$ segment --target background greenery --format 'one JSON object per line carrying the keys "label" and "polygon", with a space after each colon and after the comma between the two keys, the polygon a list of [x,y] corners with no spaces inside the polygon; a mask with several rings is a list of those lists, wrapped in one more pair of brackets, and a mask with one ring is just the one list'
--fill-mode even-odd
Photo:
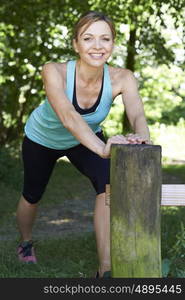
{"label": "background greenery", "polygon": [[[185,15],[184,0],[164,0],[160,1],[148,0],[117,0],[113,1],[99,0],[82,1],[78,0],[27,0],[23,4],[22,0],[15,0],[9,1],[1,0],[0,11],[0,61],[1,65],[0,72],[0,142],[2,146],[17,142],[22,136],[24,124],[31,111],[44,99],[44,93],[40,73],[43,64],[49,61],[65,61],[74,57],[74,52],[71,46],[72,32],[74,24],[82,13],[90,9],[101,10],[112,17],[115,23],[117,31],[116,47],[109,64],[117,65],[128,68],[134,71],[139,83],[141,95],[145,105],[146,113],[149,124],[153,124],[157,121],[166,124],[177,124],[180,119],[184,120],[185,114],[185,94],[184,73],[184,25]],[[110,120],[114,120],[113,114]]]}
{"label": "background greenery", "polygon": [[[86,1],[74,0],[14,0],[10,1],[0,0],[0,148],[0,224],[6,222],[15,212],[22,184],[22,166],[20,158],[20,146],[23,134],[23,127],[31,111],[44,100],[45,95],[42,84],[40,73],[43,64],[50,61],[58,61],[62,62],[75,57],[71,44],[73,26],[81,14],[88,10],[101,10],[113,18],[117,31],[116,47],[109,63],[116,66],[126,67],[133,71],[138,81],[140,93],[143,100],[147,119],[154,143],[162,145],[162,154],[163,172],[184,182],[185,140],[185,85],[184,81],[185,53],[184,47],[185,31],[185,11],[184,0],[113,0],[90,0]],[[18,240],[0,242],[1,248],[0,277],[7,277],[40,277],[44,276],[55,277],[78,277],[79,270],[88,277],[96,267],[96,261],[94,235],[88,234],[79,238],[72,236],[68,239],[40,241],[38,245],[41,254],[41,266],[29,266],[26,270],[16,262],[14,248]],[[185,246],[184,225],[184,208],[171,207],[162,209],[162,238],[163,268],[165,276],[178,276],[183,277],[185,268],[184,261]],[[54,197],[48,192],[43,203],[49,206],[54,202],[63,201],[70,191],[72,197],[85,197],[89,195],[84,190],[84,177],[77,173],[70,165],[66,164],[65,171],[68,176],[65,180],[65,189],[61,190],[58,179],[60,168],[55,173],[52,186],[55,191]],[[128,129],[128,123],[123,108],[120,97],[117,97],[109,115],[103,125],[104,131],[107,136],[119,133],[125,133]],[[84,247],[83,258],[79,260]],[[59,258],[61,262],[60,268],[58,264]],[[73,186],[71,182],[78,183]]]}

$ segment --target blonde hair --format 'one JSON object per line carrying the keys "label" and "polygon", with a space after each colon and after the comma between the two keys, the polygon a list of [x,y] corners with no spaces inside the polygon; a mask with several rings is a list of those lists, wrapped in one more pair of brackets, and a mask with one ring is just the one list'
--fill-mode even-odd
{"label": "blonde hair", "polygon": [[111,30],[112,34],[113,40],[115,39],[116,35],[115,27],[113,21],[107,16],[104,13],[95,11],[89,11],[81,16],[81,17],[75,25],[74,28],[73,35],[73,39],[78,40],[78,34],[81,28],[85,25],[86,25],[83,32],[93,23],[99,21],[105,21],[109,26]]}

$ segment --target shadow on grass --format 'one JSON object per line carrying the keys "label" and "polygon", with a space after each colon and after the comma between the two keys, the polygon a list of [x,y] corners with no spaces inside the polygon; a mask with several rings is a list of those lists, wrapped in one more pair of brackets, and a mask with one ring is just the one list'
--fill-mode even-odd
{"label": "shadow on grass", "polygon": [[164,164],[162,167],[162,180],[164,184],[176,184],[174,183],[181,184],[185,184],[185,164],[180,164],[174,165]]}

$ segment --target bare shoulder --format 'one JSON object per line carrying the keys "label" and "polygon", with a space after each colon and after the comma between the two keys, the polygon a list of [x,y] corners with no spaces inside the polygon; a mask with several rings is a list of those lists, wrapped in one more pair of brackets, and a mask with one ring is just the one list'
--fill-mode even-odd
{"label": "bare shoulder", "polygon": [[43,65],[41,73],[42,79],[44,83],[44,85],[52,85],[56,87],[59,86],[63,86],[65,89],[66,85],[66,67],[67,63],[62,63],[50,62]]}
{"label": "bare shoulder", "polygon": [[135,79],[134,73],[130,70],[125,68],[115,67],[109,66],[109,71],[113,89],[113,93],[114,97],[124,92],[128,86],[135,84],[136,80]]}
{"label": "bare shoulder", "polygon": [[123,82],[124,78],[125,80],[129,80],[129,79],[131,80],[136,77],[134,77],[134,73],[130,70],[125,68],[115,67],[109,66],[110,74],[111,78],[114,82],[115,79],[116,81],[121,79]]}
{"label": "bare shoulder", "polygon": [[53,74],[54,73],[58,73],[62,75],[63,76],[65,75],[66,71],[66,67],[67,63],[66,62],[64,63],[49,62],[49,63],[44,64],[42,68],[41,74],[44,76],[45,75],[47,75],[51,73]]}

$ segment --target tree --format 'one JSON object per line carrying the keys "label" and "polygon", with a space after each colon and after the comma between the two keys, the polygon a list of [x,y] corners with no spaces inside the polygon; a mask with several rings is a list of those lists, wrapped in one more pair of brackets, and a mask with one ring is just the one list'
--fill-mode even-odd
{"label": "tree", "polygon": [[[184,34],[184,11],[183,0],[161,0],[163,1],[151,0],[147,1],[141,0],[113,0],[115,1],[97,0],[82,1],[78,0],[54,0],[50,1],[42,0],[29,0],[25,2],[21,0],[15,0],[9,1],[1,0],[0,13],[0,60],[1,64],[0,75],[0,105],[1,109],[0,114],[0,145],[8,144],[15,140],[19,139],[23,132],[23,127],[28,116],[33,109],[43,100],[45,96],[43,91],[40,73],[42,65],[49,61],[62,61],[73,58],[75,54],[71,46],[72,29],[73,25],[81,14],[91,9],[101,10],[111,16],[115,22],[118,34],[117,39],[118,45],[110,63],[116,65],[119,59],[119,65],[126,67],[135,72],[138,78],[140,86],[144,88],[150,88],[144,85],[142,76],[146,77],[142,71],[148,65],[156,68],[162,64],[169,65],[173,63],[181,67],[185,66],[183,60],[177,61],[175,49],[183,44]],[[182,28],[182,33],[181,44],[168,43],[168,39],[164,33],[168,26],[167,21],[167,16],[170,16],[175,29]]]}
{"label": "tree", "polygon": [[[184,19],[185,21],[185,6],[183,0],[168,1],[164,0],[160,1],[156,0],[151,0],[147,1],[143,0],[117,0],[113,1],[99,0],[98,1],[94,1],[93,8],[98,9],[100,8],[108,13],[115,20],[118,31],[118,43],[124,45],[126,49],[124,57],[122,56],[123,66],[139,74],[144,67],[149,65],[154,67],[165,64],[169,66],[171,64],[175,64],[183,67],[185,62],[181,60],[177,63],[175,50],[179,47],[176,42],[169,44],[167,36],[164,33],[169,25],[169,18],[174,24],[174,28],[178,29],[181,25],[185,34]],[[124,132],[128,132],[130,129],[129,123],[125,112],[124,111],[123,120],[123,124]],[[120,27],[122,23],[127,24],[127,32],[120,32]],[[182,34],[181,39],[181,48],[182,46],[185,35]],[[139,77],[140,83],[142,85],[143,78]]]}
{"label": "tree", "polygon": [[1,62],[0,79],[1,84],[0,91],[0,105],[1,109],[0,118],[0,145],[7,144],[19,138],[22,134],[26,118],[35,107],[43,100],[44,96],[40,74],[41,68],[47,61],[65,60],[75,56],[71,46],[71,41],[68,37],[72,35],[72,26],[82,11],[90,9],[88,3],[79,1],[57,0],[50,1],[40,0],[29,0],[23,3],[21,0],[5,1],[1,1],[0,18],[0,29],[1,33],[0,38],[0,58]]}

